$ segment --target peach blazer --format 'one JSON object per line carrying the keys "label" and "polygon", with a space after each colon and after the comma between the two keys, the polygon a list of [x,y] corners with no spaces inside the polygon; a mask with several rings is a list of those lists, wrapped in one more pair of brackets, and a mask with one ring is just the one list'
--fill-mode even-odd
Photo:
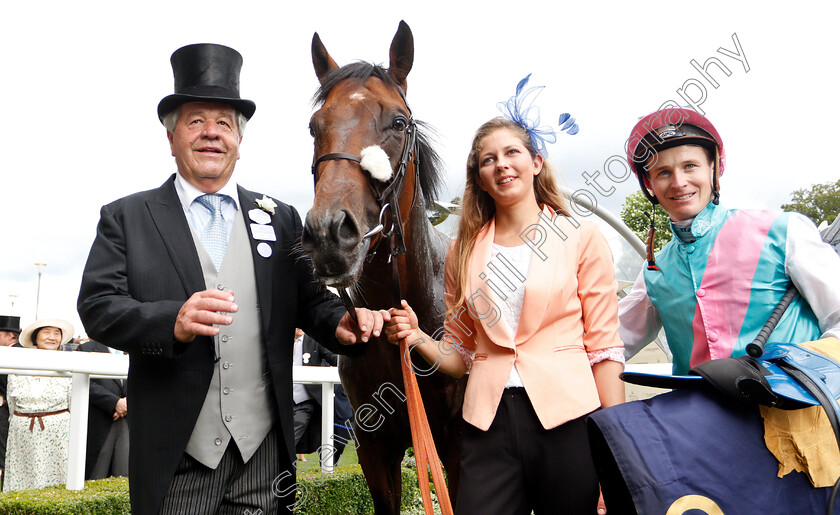
{"label": "peach blazer", "polygon": [[[463,408],[464,419],[481,430],[488,430],[493,420],[514,363],[542,426],[549,429],[593,411],[601,405],[586,351],[623,346],[618,333],[616,284],[611,251],[604,237],[594,222],[578,222],[544,207],[540,222],[525,233],[533,252],[527,279],[511,269],[487,265],[490,260],[495,231],[494,218],[482,228],[470,257],[466,304],[445,320],[446,337],[475,352],[467,386]],[[513,335],[501,315],[498,291],[506,293],[505,282],[527,281],[517,334]],[[455,255],[450,251],[446,263],[446,304],[449,309],[453,303]]]}

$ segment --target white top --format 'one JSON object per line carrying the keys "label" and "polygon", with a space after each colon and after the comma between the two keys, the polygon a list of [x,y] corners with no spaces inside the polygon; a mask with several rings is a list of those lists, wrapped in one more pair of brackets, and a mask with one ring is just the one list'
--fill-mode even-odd
{"label": "white top", "polygon": [[[499,298],[502,316],[512,335],[516,334],[520,318],[525,292],[525,283],[517,277],[506,277],[504,279],[496,277],[494,281],[499,291],[494,291]],[[507,265],[503,265],[497,256],[501,253],[509,264],[519,273],[519,277],[527,277],[533,252],[529,246],[525,244],[513,247],[506,247],[493,243],[490,262],[495,266],[488,266],[488,269],[502,271],[507,270]],[[525,387],[514,363],[505,387]],[[500,290],[507,298],[499,297]]]}

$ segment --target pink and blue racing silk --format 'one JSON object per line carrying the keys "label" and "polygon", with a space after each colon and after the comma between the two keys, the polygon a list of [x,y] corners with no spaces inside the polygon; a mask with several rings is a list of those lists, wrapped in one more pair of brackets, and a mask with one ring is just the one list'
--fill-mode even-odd
{"label": "pink and blue racing silk", "polygon": [[[787,236],[792,213],[752,210],[732,210],[710,203],[692,222],[691,231],[696,240],[688,244],[675,237],[655,256],[659,270],[643,270],[647,294],[660,317],[673,357],[673,374],[685,374],[697,364],[713,359],[741,356],[763,326],[791,283],[786,271]],[[802,342],[818,339],[821,334],[818,318],[802,296],[797,296],[783,316],[767,342]]]}

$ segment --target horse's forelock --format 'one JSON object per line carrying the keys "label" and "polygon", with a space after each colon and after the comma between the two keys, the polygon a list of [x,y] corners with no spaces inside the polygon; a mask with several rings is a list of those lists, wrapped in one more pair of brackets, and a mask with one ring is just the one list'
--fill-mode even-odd
{"label": "horse's forelock", "polygon": [[390,87],[398,87],[395,81],[391,78],[386,69],[378,65],[363,61],[358,61],[330,71],[324,76],[320,86],[313,98],[313,105],[318,106],[322,105],[325,101],[327,97],[337,84],[348,79],[353,79],[364,81],[372,77],[378,78]]}
{"label": "horse's forelock", "polygon": [[[432,145],[432,135],[434,131],[430,125],[417,120],[417,150],[419,161],[419,180],[426,208],[432,206],[442,184],[441,160],[437,152]],[[350,79],[364,81],[372,77],[378,78],[389,87],[396,89],[400,87],[393,79],[385,68],[365,61],[359,61],[338,68],[327,73],[323,78],[321,85],[316,92],[313,98],[313,105],[318,106],[322,105],[330,93],[340,82]]]}

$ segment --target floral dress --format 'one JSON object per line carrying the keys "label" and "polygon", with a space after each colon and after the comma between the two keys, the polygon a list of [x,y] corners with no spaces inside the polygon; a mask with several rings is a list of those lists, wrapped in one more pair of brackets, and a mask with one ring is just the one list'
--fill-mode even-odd
{"label": "floral dress", "polygon": [[[70,416],[71,378],[9,375],[7,392],[10,402],[10,423],[4,484],[3,491],[35,489],[65,483],[68,455]],[[25,414],[46,414],[40,417],[30,417]]]}

